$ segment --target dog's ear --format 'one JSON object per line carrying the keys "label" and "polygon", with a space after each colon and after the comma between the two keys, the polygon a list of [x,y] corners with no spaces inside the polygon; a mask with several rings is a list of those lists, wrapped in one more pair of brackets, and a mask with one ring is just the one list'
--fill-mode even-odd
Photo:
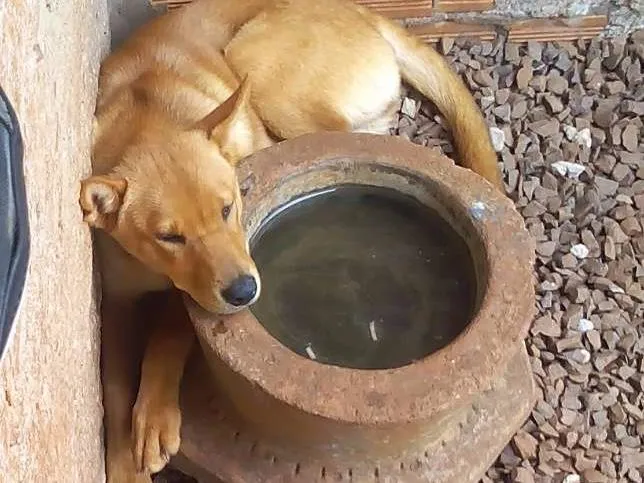
{"label": "dog's ear", "polygon": [[100,228],[110,232],[115,226],[127,187],[127,182],[125,179],[108,175],[93,176],[81,181],[80,203],[84,217],[84,221],[94,228]]}
{"label": "dog's ear", "polygon": [[250,92],[248,77],[246,76],[240,85],[230,97],[195,125],[197,129],[204,130],[212,140],[218,144],[223,155],[234,165],[241,159],[253,153],[253,129],[249,102]]}

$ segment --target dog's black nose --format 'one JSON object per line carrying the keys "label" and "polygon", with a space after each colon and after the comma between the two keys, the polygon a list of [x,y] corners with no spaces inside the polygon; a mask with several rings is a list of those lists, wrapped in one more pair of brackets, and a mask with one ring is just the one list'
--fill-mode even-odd
{"label": "dog's black nose", "polygon": [[234,280],[227,288],[222,291],[222,296],[226,302],[234,306],[242,306],[248,304],[255,296],[257,292],[257,284],[255,278],[249,275],[243,275]]}

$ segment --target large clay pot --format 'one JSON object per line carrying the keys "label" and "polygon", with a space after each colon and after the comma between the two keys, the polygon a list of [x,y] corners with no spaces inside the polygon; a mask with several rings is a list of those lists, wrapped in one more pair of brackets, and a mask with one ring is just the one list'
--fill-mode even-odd
{"label": "large clay pot", "polygon": [[272,211],[300,194],[347,182],[394,188],[438,210],[468,243],[477,273],[478,303],[475,316],[458,337],[442,349],[406,366],[383,370],[358,370],[317,363],[293,352],[272,337],[248,310],[226,318],[214,316],[189,302],[190,312],[207,364],[188,371],[183,397],[184,413],[183,445],[177,463],[204,482],[342,481],[453,482],[477,482],[528,415],[535,398],[533,381],[523,341],[534,313],[532,270],[534,244],[512,202],[475,174],[436,152],[394,137],[359,134],[321,133],[278,144],[245,160],[239,174],[244,192],[245,223],[250,237]]}

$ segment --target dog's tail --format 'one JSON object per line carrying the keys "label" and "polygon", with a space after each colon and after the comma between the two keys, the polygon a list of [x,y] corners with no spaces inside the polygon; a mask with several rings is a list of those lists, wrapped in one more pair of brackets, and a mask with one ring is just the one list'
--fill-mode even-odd
{"label": "dog's tail", "polygon": [[451,131],[461,164],[482,176],[504,192],[501,174],[497,164],[497,156],[492,146],[488,128],[480,110],[471,94],[461,79],[451,68],[442,56],[431,47],[411,35],[403,28],[379,16],[368,14],[375,27],[394,50],[404,80],[410,84],[435,104],[444,116]]}

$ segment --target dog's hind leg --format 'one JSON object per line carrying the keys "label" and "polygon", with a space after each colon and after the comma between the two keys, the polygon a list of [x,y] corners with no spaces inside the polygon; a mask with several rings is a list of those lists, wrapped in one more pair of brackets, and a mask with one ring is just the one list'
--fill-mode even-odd
{"label": "dog's hind leg", "polygon": [[310,102],[298,104],[292,104],[284,109],[284,102],[262,102],[260,106],[253,106],[261,109],[261,112],[266,115],[262,119],[270,132],[283,139],[295,138],[301,135],[322,131],[350,132],[355,129],[350,119],[346,116],[324,103],[314,103]]}
{"label": "dog's hind leg", "polygon": [[194,333],[180,293],[176,289],[153,296],[151,300],[153,304],[145,315],[151,319],[151,334],[146,347],[142,368],[140,387],[132,416],[132,429],[135,463],[137,467],[145,472],[152,473],[160,471],[166,464],[171,456],[178,452],[180,441],[181,414],[179,404],[179,390],[185,364],[195,339]]}
{"label": "dog's hind leg", "polygon": [[398,99],[396,99],[386,107],[382,113],[376,115],[371,119],[361,124],[354,128],[354,132],[363,133],[380,134],[382,135],[389,134],[391,129],[396,125],[398,111],[400,103]]}

